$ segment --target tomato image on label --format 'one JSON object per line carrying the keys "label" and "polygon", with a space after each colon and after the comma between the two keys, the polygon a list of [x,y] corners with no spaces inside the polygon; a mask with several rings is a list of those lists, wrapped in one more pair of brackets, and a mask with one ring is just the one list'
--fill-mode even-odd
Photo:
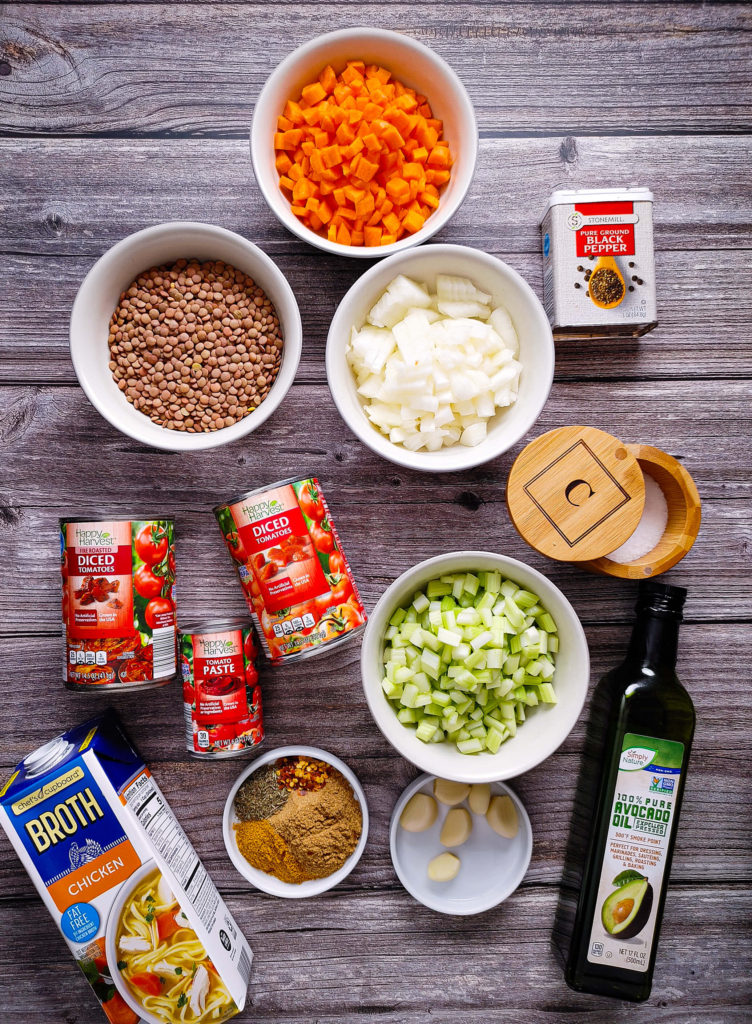
{"label": "tomato image on label", "polygon": [[[320,484],[316,478],[286,481],[252,492],[215,509],[215,515],[237,569],[247,602],[258,628],[264,651],[273,663],[318,653],[335,640],[341,641],[364,625],[366,616]],[[246,554],[244,563],[238,559],[236,537]],[[335,610],[349,605],[349,610],[335,615]]]}

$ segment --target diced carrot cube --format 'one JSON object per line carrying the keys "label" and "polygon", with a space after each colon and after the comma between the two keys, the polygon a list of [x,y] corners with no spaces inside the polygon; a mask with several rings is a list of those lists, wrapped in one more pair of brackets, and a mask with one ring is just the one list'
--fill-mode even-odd
{"label": "diced carrot cube", "polygon": [[415,211],[411,209],[402,221],[402,225],[406,231],[413,233],[417,232],[423,227],[425,220],[422,216]]}
{"label": "diced carrot cube", "polygon": [[397,233],[393,234],[382,234],[380,242],[382,246],[391,244],[397,240]]}
{"label": "diced carrot cube", "polygon": [[281,151],[276,157],[275,162],[275,166],[278,172],[282,175],[286,174],[292,165],[292,161],[287,153]]}
{"label": "diced carrot cube", "polygon": [[347,245],[351,245],[351,235],[349,230],[346,225],[340,224],[337,229],[336,236],[336,240],[338,244]]}
{"label": "diced carrot cube", "polygon": [[282,188],[292,191],[294,185],[294,181],[287,176],[283,175],[279,179],[279,183]]}
{"label": "diced carrot cube", "polygon": [[425,206],[435,209],[439,207],[439,198],[426,191],[420,192],[418,197]]}
{"label": "diced carrot cube", "polygon": [[416,162],[406,162],[403,166],[402,175],[406,180],[415,179],[419,179],[423,177],[424,171],[421,165]]}
{"label": "diced carrot cube", "polygon": [[391,212],[383,217],[383,224],[389,233],[396,234],[400,227],[401,222],[395,213]]}
{"label": "diced carrot cube", "polygon": [[332,218],[332,211],[329,205],[324,199],[319,202],[317,213],[323,224],[328,224]]}
{"label": "diced carrot cube", "polygon": [[279,116],[277,119],[277,129],[280,133],[288,130],[293,127],[292,123],[287,117],[283,116]]}
{"label": "diced carrot cube", "polygon": [[379,169],[379,164],[369,161],[362,156],[360,156],[355,165],[354,172],[357,176],[364,181],[370,181]]}
{"label": "diced carrot cube", "polygon": [[322,149],[320,155],[325,167],[327,168],[331,168],[336,166],[342,162],[342,157],[339,145],[333,145]]}
{"label": "diced carrot cube", "polygon": [[332,93],[337,83],[337,76],[330,64],[326,66],[319,76],[319,81],[326,94]]}
{"label": "diced carrot cube", "polygon": [[364,230],[353,230],[351,234],[351,239],[350,244],[360,246],[364,244]]}
{"label": "diced carrot cube", "polygon": [[318,103],[326,97],[327,93],[319,80],[303,87],[301,94],[303,99],[311,105]]}

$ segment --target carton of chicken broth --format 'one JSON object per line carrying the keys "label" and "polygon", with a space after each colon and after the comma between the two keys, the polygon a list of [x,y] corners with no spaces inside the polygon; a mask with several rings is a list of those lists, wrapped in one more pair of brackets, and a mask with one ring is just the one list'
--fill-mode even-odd
{"label": "carton of chicken broth", "polygon": [[215,1022],[225,1020],[244,1008],[252,959],[249,946],[139,754],[130,743],[114,713],[109,712],[63,734],[32,753],[20,763],[0,793],[0,819],[9,838],[107,1015],[114,1024]]}

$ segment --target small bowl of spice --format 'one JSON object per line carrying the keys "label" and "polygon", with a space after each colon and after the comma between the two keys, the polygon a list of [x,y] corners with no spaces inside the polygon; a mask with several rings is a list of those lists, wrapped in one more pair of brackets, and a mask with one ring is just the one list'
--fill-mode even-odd
{"label": "small bowl of spice", "polygon": [[260,757],[240,775],[229,794],[224,810],[223,827],[224,841],[231,860],[241,875],[263,892],[286,898],[302,898],[318,895],[334,887],[347,877],[359,861],[367,840],[368,814],[364,792],[354,773],[338,758],[318,748],[303,746],[287,746],[271,751]]}
{"label": "small bowl of spice", "polygon": [[207,449],[239,439],[259,427],[278,407],[295,378],[302,347],[301,319],[295,297],[282,272],[262,250],[238,234],[207,223],[172,222],[141,230],[117,243],[98,260],[82,282],[72,310],[70,329],[71,358],[80,384],[93,406],[115,427],[144,444],[174,452]]}

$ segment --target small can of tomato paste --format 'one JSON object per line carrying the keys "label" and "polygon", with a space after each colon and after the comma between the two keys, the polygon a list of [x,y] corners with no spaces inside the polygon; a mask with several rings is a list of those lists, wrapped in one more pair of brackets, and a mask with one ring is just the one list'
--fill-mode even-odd
{"label": "small can of tomato paste", "polygon": [[209,759],[237,756],[254,748],[262,742],[264,735],[261,694],[255,662],[258,653],[251,624],[235,619],[192,622],[181,628],[178,640],[182,675],[187,749],[196,758]]}
{"label": "small can of tomato paste", "polygon": [[172,680],[176,673],[176,632],[174,523],[167,519],[143,520],[60,520],[60,541],[64,656],[63,681],[69,689],[85,691],[107,688],[127,691],[160,686]]}
{"label": "small can of tomato paste", "polygon": [[331,651],[364,629],[366,615],[319,482],[315,477],[292,478],[245,493],[213,509],[234,563],[265,654],[274,665]]}

